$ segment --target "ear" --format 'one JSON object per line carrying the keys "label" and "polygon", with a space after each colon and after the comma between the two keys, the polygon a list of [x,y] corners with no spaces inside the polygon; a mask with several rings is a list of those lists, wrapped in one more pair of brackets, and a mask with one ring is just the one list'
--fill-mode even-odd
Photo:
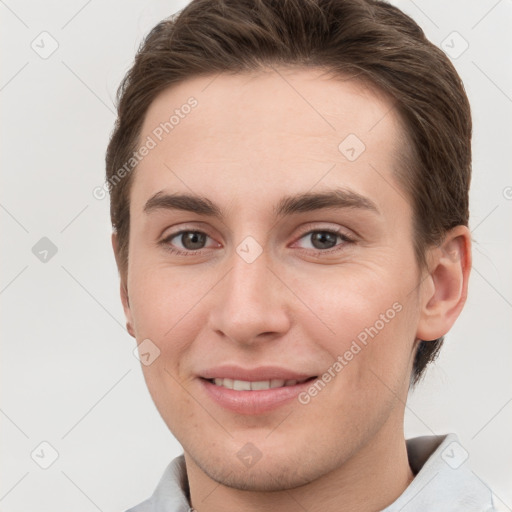
{"label": "ear", "polygon": [[120,294],[123,307],[126,319],[126,327],[128,332],[131,336],[135,338],[135,332],[133,328],[133,320],[129,300],[127,285],[127,269],[124,273],[120,264],[119,245],[117,235],[116,233],[112,233],[112,245],[118,269],[120,276]]}
{"label": "ear", "polygon": [[437,339],[446,334],[452,326],[459,315],[466,301],[469,276],[472,262],[471,253],[471,235],[469,229],[465,226],[460,225],[455,227],[447,233],[441,245],[430,250],[427,258],[429,270],[426,278],[422,284],[422,299],[421,313],[416,336],[422,340],[429,341]]}

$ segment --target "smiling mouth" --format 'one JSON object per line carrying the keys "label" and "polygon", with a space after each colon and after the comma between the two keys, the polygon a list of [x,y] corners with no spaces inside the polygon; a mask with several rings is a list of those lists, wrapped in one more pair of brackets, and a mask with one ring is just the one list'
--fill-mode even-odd
{"label": "smiling mouth", "polygon": [[217,386],[238,391],[257,391],[294,386],[318,378],[315,376],[300,380],[290,380],[274,379],[258,381],[248,381],[225,378],[221,378],[203,379]]}

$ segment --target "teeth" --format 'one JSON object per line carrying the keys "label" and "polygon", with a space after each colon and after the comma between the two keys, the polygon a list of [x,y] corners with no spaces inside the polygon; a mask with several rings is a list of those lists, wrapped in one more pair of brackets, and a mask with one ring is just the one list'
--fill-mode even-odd
{"label": "teeth", "polygon": [[262,381],[246,381],[224,378],[226,379],[216,378],[214,380],[215,385],[239,391],[258,390],[264,390],[287,386],[291,386],[304,381],[274,379]]}
{"label": "teeth", "polygon": [[282,387],[285,385],[285,381],[283,380],[277,379],[273,379],[271,380],[270,381],[270,388],[273,388]]}
{"label": "teeth", "polygon": [[239,391],[246,391],[251,390],[251,383],[247,381],[235,380],[233,380],[233,389]]}
{"label": "teeth", "polygon": [[256,382],[251,382],[250,385],[251,390],[262,390],[269,389],[270,385],[269,381],[254,381]]}

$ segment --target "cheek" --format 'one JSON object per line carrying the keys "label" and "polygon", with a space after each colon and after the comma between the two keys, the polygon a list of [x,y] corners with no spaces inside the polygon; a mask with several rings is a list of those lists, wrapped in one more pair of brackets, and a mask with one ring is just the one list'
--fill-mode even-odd
{"label": "cheek", "polygon": [[307,304],[311,306],[310,311],[318,320],[322,320],[334,333],[346,336],[354,336],[377,323],[377,329],[382,331],[384,326],[391,324],[395,317],[400,317],[405,305],[410,302],[411,297],[409,293],[413,286],[413,279],[406,276],[397,277],[390,270],[361,268],[333,268],[328,272],[304,275],[295,278],[295,284],[301,296],[307,299]]}
{"label": "cheek", "polygon": [[391,379],[398,379],[407,374],[407,368],[415,336],[415,324],[418,315],[416,295],[410,292],[413,288],[414,276],[403,275],[399,280],[393,273],[382,273],[370,272],[366,269],[360,272],[335,271],[321,279],[307,281],[301,286],[302,294],[313,307],[313,315],[307,315],[302,322],[306,337],[327,352],[333,362],[338,361],[343,367],[343,371],[355,386],[357,381],[367,378],[372,372],[389,375]]}
{"label": "cheek", "polygon": [[129,284],[130,306],[137,332],[141,336],[153,336],[158,339],[168,336],[182,318],[191,313],[195,305],[199,303],[204,292],[202,276],[197,274],[193,276],[179,269],[163,268],[161,264],[144,263],[137,268],[137,260],[134,258],[131,270]]}
{"label": "cheek", "polygon": [[203,286],[194,286],[189,279],[181,278],[180,272],[153,267],[145,272],[132,273],[130,305],[134,322],[135,332],[138,343],[150,341],[149,348],[156,356],[151,363],[146,365],[141,357],[143,374],[149,391],[160,413],[170,428],[175,428],[174,421],[193,423],[194,402],[188,394],[183,392],[183,386],[186,386],[183,363],[187,356],[191,342],[199,333],[201,322],[197,322],[195,307],[199,304],[204,293]]}
{"label": "cheek", "polygon": [[331,418],[323,420],[333,422],[330,428],[338,435],[345,436],[350,431],[355,436],[383,423],[392,411],[405,397],[408,388],[413,344],[416,306],[408,288],[402,284],[393,285],[393,280],[373,277],[367,281],[361,277],[356,280],[345,279],[338,281],[330,280],[329,293],[316,285],[304,290],[311,304],[315,304],[315,311],[335,333],[320,335],[316,318],[302,324],[307,331],[305,335],[317,348],[328,354],[328,361],[319,379],[325,383],[310,387],[300,400],[308,405],[303,413],[324,418],[326,410],[332,412]]}
{"label": "cheek", "polygon": [[[167,381],[172,385],[172,378],[165,374],[165,369],[179,379],[183,378],[181,364],[192,343],[199,335],[205,324],[206,319],[204,306],[208,300],[208,293],[219,279],[211,271],[195,268],[164,268],[158,265],[147,265],[145,271],[132,272],[130,304],[137,342],[148,339],[157,346],[161,356],[147,369],[153,383],[157,377]],[[159,369],[157,374],[153,369]]]}

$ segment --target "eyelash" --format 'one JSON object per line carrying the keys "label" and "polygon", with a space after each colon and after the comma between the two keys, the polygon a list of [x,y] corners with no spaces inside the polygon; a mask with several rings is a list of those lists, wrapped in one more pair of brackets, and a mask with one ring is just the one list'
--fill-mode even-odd
{"label": "eyelash", "polygon": [[[355,243],[355,240],[348,236],[340,230],[330,229],[314,229],[306,232],[301,235],[298,240],[314,233],[328,233],[340,238],[343,242],[329,249],[321,250],[299,249],[299,250],[307,252],[316,256],[328,254],[342,250],[345,244],[350,244]],[[187,250],[175,249],[170,245],[170,241],[180,235],[187,233],[194,233],[203,234],[209,237],[209,235],[203,231],[190,229],[188,230],[182,230],[171,234],[160,242],[161,245],[165,246],[166,250],[173,254],[180,256],[196,256],[201,254],[205,249],[193,250]]]}

